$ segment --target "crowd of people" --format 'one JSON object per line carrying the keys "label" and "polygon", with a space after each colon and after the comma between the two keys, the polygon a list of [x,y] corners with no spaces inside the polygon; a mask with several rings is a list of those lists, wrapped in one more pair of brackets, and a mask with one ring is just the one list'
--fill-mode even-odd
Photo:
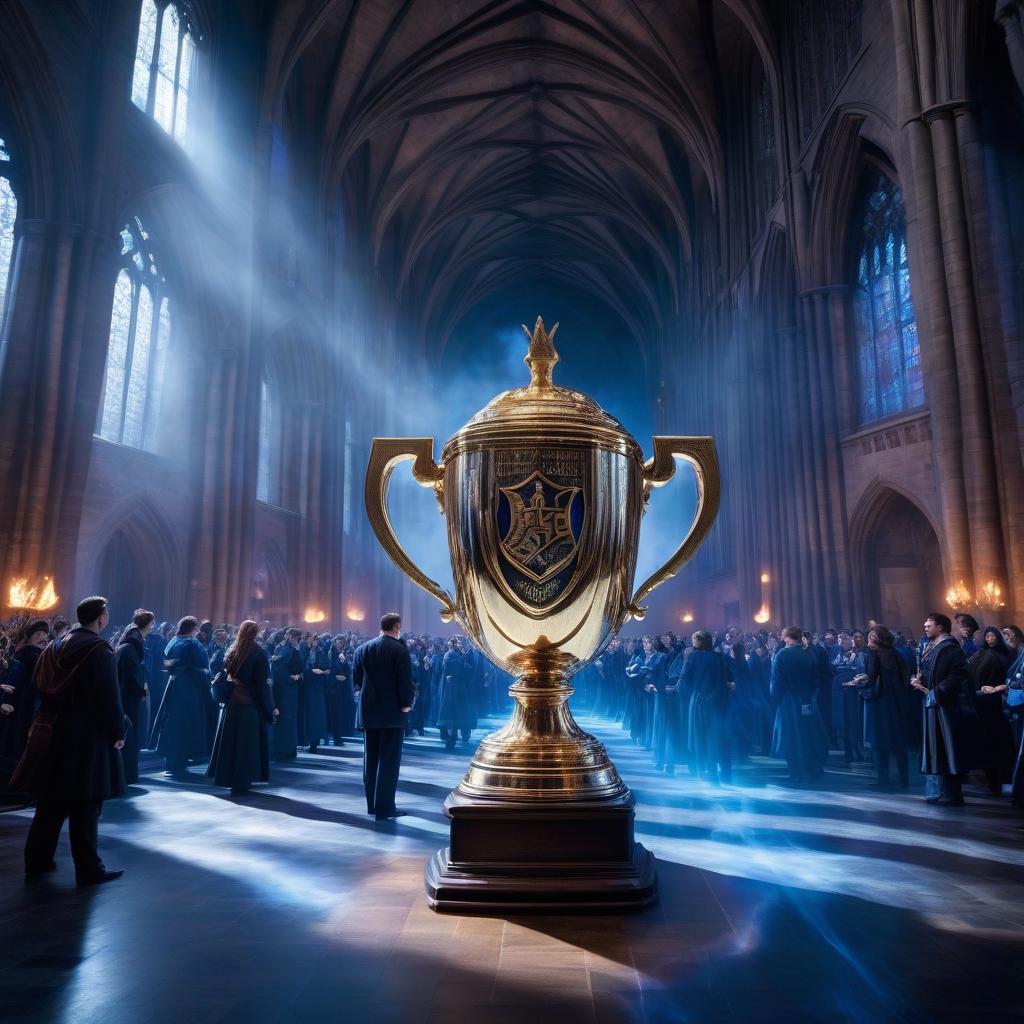
{"label": "crowd of people", "polygon": [[[637,745],[650,751],[657,770],[728,784],[735,764],[757,754],[785,759],[793,783],[812,784],[821,777],[831,750],[846,763],[874,762],[878,788],[909,785],[912,756],[929,778],[927,800],[959,806],[966,773],[977,769],[994,795],[1011,783],[1015,801],[1024,804],[1024,635],[1016,625],[981,627],[969,614],[950,619],[934,612],[916,641],[874,622],[866,629],[742,633],[738,628],[613,640],[599,657],[573,677],[573,707],[619,723]],[[126,784],[138,782],[140,748],[162,755],[169,776],[192,779],[191,766],[206,765],[207,776],[238,793],[269,777],[269,764],[329,745],[340,746],[357,738],[353,653],[366,638],[353,632],[334,633],[248,622],[239,627],[184,616],[176,623],[158,622],[153,613],[140,609],[128,625],[105,632],[112,646],[127,729],[122,754]],[[479,718],[505,712],[510,680],[464,638],[401,634],[411,662],[414,696],[405,726],[406,735],[436,734],[447,750],[469,740]],[[9,778],[22,755],[40,696],[33,679],[42,651],[66,635],[72,624],[61,617],[11,620],[0,629],[0,785]]]}

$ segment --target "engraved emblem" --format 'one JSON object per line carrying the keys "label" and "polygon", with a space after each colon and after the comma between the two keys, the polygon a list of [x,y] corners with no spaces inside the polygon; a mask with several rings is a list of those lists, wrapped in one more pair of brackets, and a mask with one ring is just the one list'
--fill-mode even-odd
{"label": "engraved emblem", "polygon": [[536,583],[541,583],[567,566],[577,552],[582,513],[581,487],[559,486],[538,470],[515,486],[498,488],[505,501],[500,503],[503,534],[500,545],[505,558]]}

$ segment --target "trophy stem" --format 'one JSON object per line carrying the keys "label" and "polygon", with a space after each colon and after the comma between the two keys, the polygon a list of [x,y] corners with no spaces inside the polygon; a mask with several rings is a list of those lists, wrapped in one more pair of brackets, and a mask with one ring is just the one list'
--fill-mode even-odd
{"label": "trophy stem", "polygon": [[574,691],[566,677],[564,659],[555,651],[528,651],[518,660],[523,672],[508,691],[516,703],[510,723],[482,740],[457,791],[464,795],[495,800],[549,799],[554,800],[589,800],[623,796],[628,792],[601,742],[580,728],[566,703]]}

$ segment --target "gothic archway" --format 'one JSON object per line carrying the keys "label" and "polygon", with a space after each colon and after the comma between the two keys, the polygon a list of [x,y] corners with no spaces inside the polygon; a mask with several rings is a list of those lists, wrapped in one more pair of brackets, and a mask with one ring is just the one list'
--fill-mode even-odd
{"label": "gothic archway", "polygon": [[938,534],[925,512],[909,497],[890,485],[877,483],[863,498],[851,522],[851,548],[863,616],[883,622],[891,628],[907,630],[909,636],[917,636],[925,614],[941,606],[944,587],[942,557]]}

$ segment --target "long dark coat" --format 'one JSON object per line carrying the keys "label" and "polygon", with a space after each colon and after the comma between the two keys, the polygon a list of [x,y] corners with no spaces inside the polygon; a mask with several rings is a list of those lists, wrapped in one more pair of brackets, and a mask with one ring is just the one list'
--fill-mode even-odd
{"label": "long dark coat", "polygon": [[0,693],[0,702],[14,706],[13,714],[0,716],[0,779],[8,778],[14,770],[23,753],[39,694],[33,682],[34,671],[42,649],[26,643],[13,655],[6,678],[1,681],[14,686],[14,694]]}
{"label": "long dark coat", "polygon": [[294,675],[302,676],[303,670],[303,659],[300,652],[286,640],[280,643],[274,653],[271,666],[274,702],[279,714],[273,733],[273,757],[278,758],[292,758],[296,756],[298,743],[298,682],[290,677]]}
{"label": "long dark coat", "polygon": [[213,777],[216,785],[229,787],[235,790],[245,790],[255,781],[269,782],[269,746],[266,726],[274,723],[274,704],[268,680],[269,673],[265,653],[257,645],[247,656],[233,678],[235,682],[219,724],[210,763],[206,774]]}
{"label": "long dark coat", "polygon": [[462,728],[471,730],[475,725],[475,704],[471,691],[472,669],[464,655],[456,650],[449,650],[443,655],[436,722],[439,727],[451,730]]}
{"label": "long dark coat", "polygon": [[145,709],[143,701],[146,694],[145,655],[145,643],[138,628],[131,628],[123,636],[115,653],[119,687],[124,711],[130,723],[122,753],[126,783],[130,785],[139,781],[138,763]]}
{"label": "long dark coat", "polygon": [[32,758],[31,744],[11,781],[12,789],[34,794],[41,799],[70,802],[105,800],[123,795],[126,790],[121,752],[113,745],[125,737],[126,723],[120,697],[114,652],[109,642],[90,630],[79,627],[49,645],[40,658],[35,677],[36,686],[40,693],[40,707],[36,717],[56,715],[52,739],[47,751],[38,758]]}
{"label": "long dark coat", "polygon": [[1004,652],[984,646],[969,657],[968,666],[979,727],[980,749],[977,767],[984,769],[992,786],[997,787],[1011,780],[1016,752],[1011,727],[1004,710],[1004,699],[1002,694],[981,693],[981,686],[999,686],[1006,682],[1011,662],[1010,651]]}
{"label": "long dark coat", "polygon": [[208,655],[201,642],[195,637],[175,636],[166,646],[164,657],[168,673],[168,682],[154,725],[151,746],[168,759],[168,764],[184,765],[188,760],[205,761],[210,755],[213,740],[208,713],[210,677]]}
{"label": "long dark coat", "polygon": [[865,703],[866,719],[874,751],[879,752],[891,751],[898,756],[905,754],[907,732],[905,690],[910,688],[909,677],[904,663],[892,649],[869,649],[866,656],[864,673],[868,678],[856,690]]}
{"label": "long dark coat", "polygon": [[944,635],[941,641],[927,647],[921,661],[921,679],[930,692],[924,701],[921,771],[927,775],[959,775],[975,767],[977,756],[978,723],[971,692],[971,683],[963,650],[953,638]]}
{"label": "long dark coat", "polygon": [[337,743],[344,737],[353,735],[355,731],[355,696],[352,689],[351,664],[348,660],[343,660],[336,648],[331,646],[331,673],[327,688],[331,721],[332,735]]}
{"label": "long dark coat", "polygon": [[827,733],[814,699],[818,674],[815,656],[799,645],[790,645],[779,650],[773,659],[770,689],[772,703],[776,709],[772,749],[773,754],[786,760],[793,774],[798,777],[812,777],[819,774],[828,753]]}
{"label": "long dark coat", "polygon": [[687,656],[682,672],[682,680],[689,692],[688,725],[689,748],[691,772],[696,776],[717,775],[719,766],[727,767],[730,761],[728,745],[729,739],[726,726],[731,693],[728,684],[732,677],[727,659],[719,652],[714,650],[694,649]]}
{"label": "long dark coat", "polygon": [[[304,699],[303,703],[304,725],[304,734],[307,745],[316,746],[328,737],[327,714],[327,688],[331,663],[330,646],[318,643],[309,653],[303,676]],[[313,668],[327,671],[328,675],[315,674]]]}
{"label": "long dark coat", "polygon": [[408,713],[401,709],[411,707],[414,697],[411,664],[406,645],[400,640],[384,633],[358,647],[353,656],[353,687],[358,695],[356,728],[361,730],[376,729],[406,728]]}

